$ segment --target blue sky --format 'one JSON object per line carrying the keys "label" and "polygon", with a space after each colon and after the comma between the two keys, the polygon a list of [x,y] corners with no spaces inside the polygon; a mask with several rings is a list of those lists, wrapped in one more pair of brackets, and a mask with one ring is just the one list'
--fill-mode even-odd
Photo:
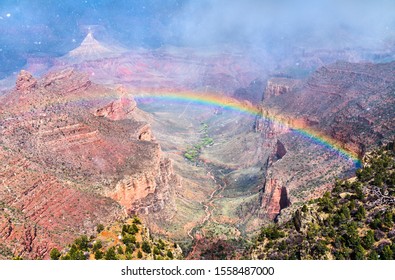
{"label": "blue sky", "polygon": [[241,44],[257,46],[273,51],[302,46],[322,48],[375,47],[393,43],[395,35],[395,1],[389,0],[242,0],[98,0],[0,0],[0,73],[7,73],[23,65],[26,55],[44,55],[59,56],[76,47],[85,35],[89,27],[93,29],[99,39],[117,42],[128,48],[139,46],[155,48],[165,45],[171,45],[201,47],[225,44]]}

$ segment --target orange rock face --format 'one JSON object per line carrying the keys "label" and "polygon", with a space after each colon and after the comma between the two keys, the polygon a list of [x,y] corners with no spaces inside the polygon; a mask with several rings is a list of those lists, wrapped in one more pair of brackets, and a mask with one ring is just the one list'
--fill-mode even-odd
{"label": "orange rock face", "polygon": [[[133,210],[134,205],[137,201],[151,208],[150,202],[162,204],[155,208],[161,210],[164,206],[160,192],[162,188],[172,189],[168,182],[163,178],[167,176],[174,177],[171,169],[163,169],[164,160],[159,144],[154,142],[149,125],[141,121],[146,115],[139,115],[140,122],[133,117],[139,114],[134,100],[121,91],[119,97],[109,90],[91,83],[86,76],[69,69],[52,73],[37,81],[28,72],[20,72],[16,89],[1,97],[0,104],[0,192],[0,238],[2,245],[0,254],[5,258],[18,254],[24,258],[47,258],[51,248],[64,246],[79,235],[92,233],[98,223],[108,223]],[[149,195],[155,195],[155,201],[150,200]]]}
{"label": "orange rock face", "polygon": [[43,258],[47,257],[51,248],[60,246],[72,241],[78,234],[92,234],[97,224],[108,222],[122,215],[121,207],[114,201],[95,194],[82,191],[83,186],[67,180],[63,180],[51,174],[40,165],[12,151],[0,149],[0,175],[1,179],[0,192],[2,207],[0,211],[0,238],[5,246],[9,248],[13,255],[19,255],[25,258]]}
{"label": "orange rock face", "polygon": [[279,180],[270,178],[266,180],[264,188],[262,193],[260,197],[260,204],[269,219],[274,220],[281,210],[289,206],[290,204],[286,187],[282,186]]}

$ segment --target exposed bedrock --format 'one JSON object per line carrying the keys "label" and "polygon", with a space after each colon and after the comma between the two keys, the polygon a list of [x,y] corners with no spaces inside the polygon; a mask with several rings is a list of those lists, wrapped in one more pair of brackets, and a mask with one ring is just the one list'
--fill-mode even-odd
{"label": "exposed bedrock", "polygon": [[57,178],[38,164],[21,156],[16,152],[0,148],[0,198],[0,239],[4,245],[12,250],[12,254],[21,256],[25,258],[47,258],[51,248],[61,246],[70,242],[77,236],[81,234],[93,234],[97,224],[109,222],[123,215],[121,207],[112,200],[92,193],[81,191],[82,186],[73,182]]}
{"label": "exposed bedrock", "polygon": [[287,78],[272,78],[267,81],[267,84],[264,93],[264,99],[267,99],[274,96],[278,96],[292,92],[297,86],[300,82],[301,81],[293,79]]}
{"label": "exposed bedrock", "polygon": [[131,205],[129,208],[131,213],[136,213],[150,216],[150,219],[154,220],[163,219],[162,222],[172,217],[176,211],[175,198],[175,191],[181,182],[179,177],[174,172],[171,160],[167,158],[164,158],[160,161],[158,173],[160,175],[156,177],[154,183],[155,186],[152,192],[148,193],[144,198],[133,200]]}
{"label": "exposed bedrock", "polygon": [[261,208],[268,218],[272,220],[275,219],[282,209],[286,208],[291,204],[289,199],[287,190],[285,186],[283,186],[281,180],[270,178],[265,181],[265,184],[260,194],[260,206]]}
{"label": "exposed bedrock", "polygon": [[292,127],[301,128],[309,127],[334,139],[345,148],[362,156],[366,151],[377,144],[390,141],[394,135],[395,103],[395,62],[375,64],[371,63],[354,63],[338,62],[321,68],[288,94],[281,94],[264,100],[264,115],[276,118]]}
{"label": "exposed bedrock", "polygon": [[161,152],[158,148],[158,154],[155,156],[156,160],[155,164],[151,166],[151,168],[129,176],[126,176],[116,184],[115,188],[110,189],[105,192],[106,196],[110,197],[118,202],[123,206],[131,213],[145,215],[157,213],[166,207],[175,211],[175,206],[174,202],[175,194],[175,188],[181,183],[178,177],[174,172],[171,160],[165,157],[161,157]]}
{"label": "exposed bedrock", "polygon": [[[114,95],[114,91],[91,83],[87,77],[70,69],[57,72],[53,72],[36,81],[28,72],[21,72],[17,82],[17,88],[2,96],[0,104],[0,164],[0,256],[20,255],[24,258],[48,258],[50,249],[54,247],[60,248],[69,243],[76,237],[82,234],[92,234],[99,223],[109,223],[131,211],[135,210],[143,214],[174,212],[175,205],[172,201],[174,189],[180,182],[173,171],[171,161],[163,155],[159,144],[153,140],[152,133],[149,125],[143,121],[147,115],[138,110],[133,99],[120,92],[118,97]],[[160,220],[165,216],[161,214],[154,218]]]}
{"label": "exposed bedrock", "polygon": [[276,145],[276,150],[275,154],[277,158],[277,159],[281,159],[286,155],[287,151],[283,143],[279,140],[277,140]]}
{"label": "exposed bedrock", "polygon": [[248,86],[248,87],[243,88],[239,88],[234,91],[233,97],[239,100],[247,100],[251,102],[253,104],[260,104],[263,98],[263,94],[264,84],[261,80],[257,79],[254,79]]}
{"label": "exposed bedrock", "polygon": [[121,97],[121,98],[110,103],[104,107],[96,110],[95,115],[100,117],[104,117],[108,118],[112,120],[119,120],[128,118],[128,115],[135,109],[137,105],[134,99],[123,97]]}
{"label": "exposed bedrock", "polygon": [[23,93],[28,93],[31,89],[35,87],[37,83],[37,81],[29,72],[22,70],[19,74],[17,78],[16,83],[15,89]]}

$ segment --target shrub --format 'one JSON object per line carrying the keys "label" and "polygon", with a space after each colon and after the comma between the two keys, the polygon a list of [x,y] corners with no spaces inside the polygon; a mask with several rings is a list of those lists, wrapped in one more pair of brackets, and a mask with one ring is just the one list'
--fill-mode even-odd
{"label": "shrub", "polygon": [[142,257],[143,256],[141,251],[140,250],[137,252],[137,256],[140,260]]}
{"label": "shrub", "polygon": [[136,243],[136,237],[133,235],[127,234],[123,236],[122,241],[125,245],[134,244]]}
{"label": "shrub", "polygon": [[94,254],[96,260],[98,260],[102,259],[104,254],[103,253],[103,252],[99,250],[95,252],[95,256]]}
{"label": "shrub", "polygon": [[59,259],[61,255],[61,254],[57,248],[53,248],[50,253],[50,256],[51,260],[59,260]]}
{"label": "shrub", "polygon": [[93,251],[95,252],[102,248],[102,242],[99,240],[98,240],[94,243],[93,247]]}
{"label": "shrub", "polygon": [[384,246],[382,250],[380,255],[381,259],[388,260],[392,260],[393,258],[393,253],[389,245],[385,245],[387,246]]}
{"label": "shrub", "polygon": [[133,223],[136,224],[141,224],[141,220],[137,217],[134,217],[133,219]]}
{"label": "shrub", "polygon": [[170,250],[166,252],[168,253],[166,254],[168,258],[173,259],[173,257],[174,257],[172,252]]}
{"label": "shrub", "polygon": [[84,235],[79,238],[77,238],[74,242],[74,243],[77,247],[79,249],[83,251],[87,251],[88,249],[88,239],[86,235]]}
{"label": "shrub", "polygon": [[124,254],[124,252],[121,246],[118,246],[117,249],[117,253],[120,255]]}
{"label": "shrub", "polygon": [[268,226],[270,227],[263,228],[262,227],[261,232],[258,238],[258,241],[263,241],[265,237],[269,239],[269,240],[273,240],[284,237],[285,236],[284,232],[280,231],[277,226]]}
{"label": "shrub", "polygon": [[160,252],[159,248],[155,246],[153,251],[154,255],[159,255],[160,253]]}
{"label": "shrub", "polygon": [[143,252],[147,253],[147,254],[151,253],[151,248],[148,242],[147,241],[143,241],[141,248],[142,248]]}
{"label": "shrub", "polygon": [[362,243],[363,247],[366,249],[371,249],[375,241],[374,234],[375,233],[371,230],[369,230],[363,238]]}
{"label": "shrub", "polygon": [[109,248],[105,255],[105,259],[108,260],[117,260],[117,259],[114,247],[110,247],[112,248]]}
{"label": "shrub", "polygon": [[104,229],[104,225],[102,224],[98,224],[97,227],[97,232],[99,233],[103,231]]}

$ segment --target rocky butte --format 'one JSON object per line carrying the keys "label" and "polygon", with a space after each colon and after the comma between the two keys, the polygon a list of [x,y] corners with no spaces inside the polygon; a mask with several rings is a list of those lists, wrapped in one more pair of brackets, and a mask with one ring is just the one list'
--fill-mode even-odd
{"label": "rocky butte", "polygon": [[40,79],[36,79],[26,71],[21,71],[17,79],[15,88],[0,98],[0,105],[0,233],[0,258],[8,258],[14,254],[26,258],[48,258],[50,249],[54,247],[62,248],[80,234],[92,234],[99,223],[106,224],[126,215],[130,211],[142,211],[148,213],[174,207],[170,193],[174,191],[172,187],[179,183],[173,172],[171,161],[164,156],[158,143],[154,140],[149,125],[143,121],[148,116],[136,107],[136,103],[122,88],[108,89],[92,83],[87,76],[76,72],[71,69],[65,69],[58,72],[52,72]]}

